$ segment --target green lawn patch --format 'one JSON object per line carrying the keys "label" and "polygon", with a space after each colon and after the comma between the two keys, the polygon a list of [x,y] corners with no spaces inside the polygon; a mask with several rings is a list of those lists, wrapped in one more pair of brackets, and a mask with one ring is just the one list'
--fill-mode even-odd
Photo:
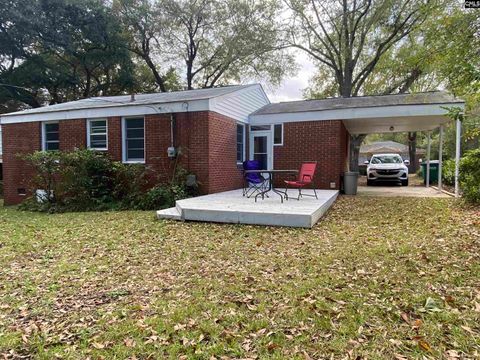
{"label": "green lawn patch", "polygon": [[373,359],[480,358],[480,213],[478,209],[461,207],[449,199],[389,198],[341,198],[324,218],[312,229],[301,229],[157,221],[152,212],[120,212],[48,214],[23,212],[10,208],[0,210],[0,357],[75,358],[169,358],[218,359],[239,358],[316,359],[320,358]]}

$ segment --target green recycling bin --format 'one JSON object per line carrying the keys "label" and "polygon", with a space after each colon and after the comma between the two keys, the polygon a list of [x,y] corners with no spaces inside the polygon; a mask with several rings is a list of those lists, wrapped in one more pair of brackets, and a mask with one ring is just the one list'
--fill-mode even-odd
{"label": "green recycling bin", "polygon": [[[434,183],[438,183],[438,177],[439,161],[437,160],[430,160],[430,184]],[[427,162],[423,162],[421,163],[422,171],[422,176],[424,180],[424,184],[426,184],[427,164]]]}

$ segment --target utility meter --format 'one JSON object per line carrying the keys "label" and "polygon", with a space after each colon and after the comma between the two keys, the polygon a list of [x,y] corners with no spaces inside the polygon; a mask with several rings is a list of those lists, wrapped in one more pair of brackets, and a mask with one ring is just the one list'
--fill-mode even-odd
{"label": "utility meter", "polygon": [[167,150],[167,154],[169,158],[174,158],[176,155],[176,148],[174,147],[168,147]]}

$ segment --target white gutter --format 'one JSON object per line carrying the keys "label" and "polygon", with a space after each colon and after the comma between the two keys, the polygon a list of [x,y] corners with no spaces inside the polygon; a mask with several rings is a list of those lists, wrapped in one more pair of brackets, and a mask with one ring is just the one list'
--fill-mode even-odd
{"label": "white gutter", "polygon": [[209,110],[209,99],[204,99],[200,100],[193,100],[181,102],[142,104],[138,104],[132,103],[101,107],[73,109],[62,109],[50,111],[30,113],[27,112],[23,113],[22,112],[3,115],[0,118],[1,124],[23,123],[41,121],[50,121],[93,118],[112,117],[120,117],[144,115],[157,114],[164,114],[191,111],[205,111]]}

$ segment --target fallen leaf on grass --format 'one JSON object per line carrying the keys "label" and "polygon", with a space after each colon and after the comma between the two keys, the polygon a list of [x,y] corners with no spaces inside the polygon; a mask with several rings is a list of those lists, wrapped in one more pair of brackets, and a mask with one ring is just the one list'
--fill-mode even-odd
{"label": "fallen leaf on grass", "polygon": [[460,355],[457,351],[453,350],[447,350],[445,354],[447,360],[453,360],[460,359]]}
{"label": "fallen leaf on grass", "polygon": [[463,325],[461,325],[461,328],[469,333],[473,335],[475,335],[475,333],[470,327]]}
{"label": "fallen leaf on grass", "polygon": [[130,338],[128,338],[124,340],[124,343],[126,347],[130,347],[130,348],[135,346],[136,344],[134,340]]}
{"label": "fallen leaf on grass", "polygon": [[418,310],[421,312],[441,312],[442,310],[437,304],[433,298],[429,297],[428,297],[425,302],[424,306]]}
{"label": "fallen leaf on grass", "polygon": [[428,342],[426,341],[421,337],[415,337],[414,339],[416,340],[418,344],[421,349],[428,352],[432,352],[432,349]]}
{"label": "fallen leaf on grass", "polygon": [[418,330],[422,325],[423,324],[421,319],[417,319],[413,322],[412,327],[413,329],[417,329]]}

